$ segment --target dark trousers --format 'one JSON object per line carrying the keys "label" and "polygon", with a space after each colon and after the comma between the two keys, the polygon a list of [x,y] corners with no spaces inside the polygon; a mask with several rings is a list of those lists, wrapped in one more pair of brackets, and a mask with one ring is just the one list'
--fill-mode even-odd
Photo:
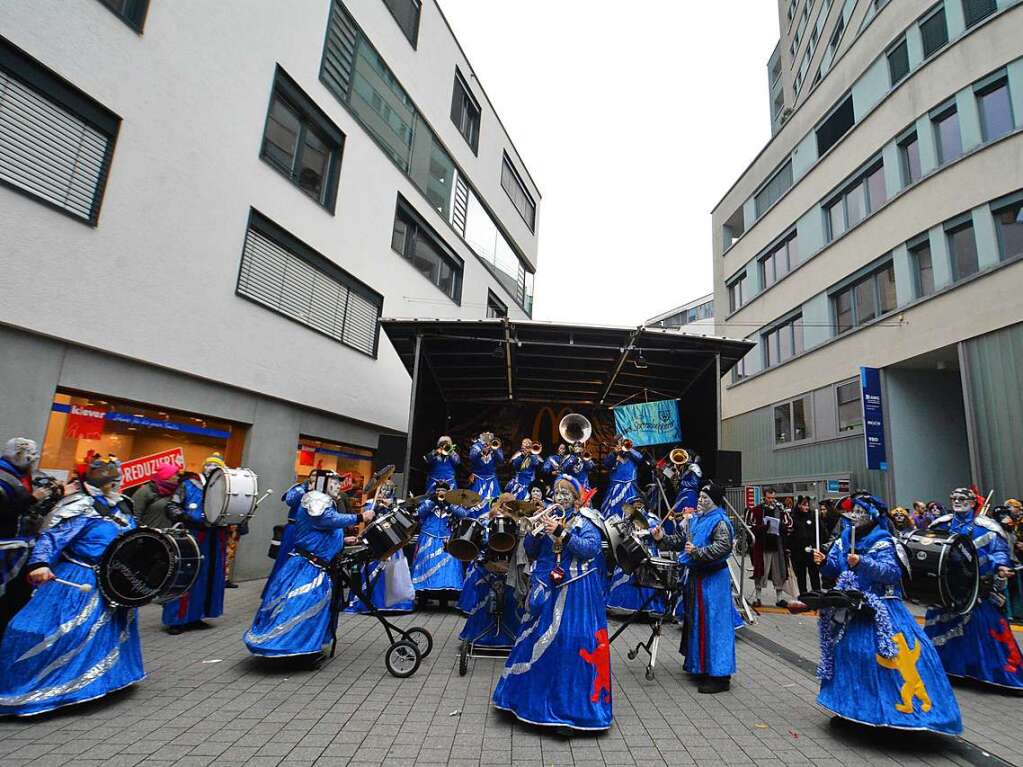
{"label": "dark trousers", "polygon": [[32,594],[32,588],[28,583],[22,570],[6,586],[5,593],[0,598],[0,638],[1,640],[7,625],[20,609],[27,604]]}
{"label": "dark trousers", "polygon": [[807,575],[809,575],[809,579],[812,590],[819,590],[821,585],[819,566],[814,563],[811,555],[803,551],[793,551],[791,556],[793,569],[798,585],[800,593],[807,593]]}

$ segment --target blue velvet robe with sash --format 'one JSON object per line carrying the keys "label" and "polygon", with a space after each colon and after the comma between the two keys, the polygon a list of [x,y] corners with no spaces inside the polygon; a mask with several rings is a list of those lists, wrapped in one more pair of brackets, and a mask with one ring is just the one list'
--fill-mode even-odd
{"label": "blue velvet robe with sash", "polygon": [[[403,576],[411,571],[403,550],[399,549],[386,560],[382,562],[375,558],[362,569],[361,588],[377,611],[388,613],[412,612],[415,608],[414,600],[403,600],[387,605],[387,578],[390,570],[404,570]],[[369,607],[356,594],[352,593],[344,612],[363,614],[369,613]],[[377,511],[375,501],[371,499],[363,504],[362,511]],[[379,512],[380,516],[387,513],[388,509],[383,508]]]}
{"label": "blue velvet robe with sash", "polygon": [[467,510],[451,503],[443,507],[431,500],[424,500],[417,509],[420,522],[418,545],[411,574],[413,586],[417,594],[421,592],[461,592],[464,580],[463,564],[446,552],[446,544],[451,535],[450,519],[467,517]]}
{"label": "blue velvet robe with sash", "polygon": [[[49,566],[57,578],[93,587],[87,593],[51,580],[41,585],[26,606],[10,621],[0,646],[0,715],[30,715],[97,698],[138,682],[145,677],[135,608],[112,607],[100,594],[94,569],[108,546],[120,535],[136,527],[135,520],[103,497],[79,493],[64,500],[52,514],[47,526],[37,540],[27,566],[29,570],[41,565]],[[96,511],[95,502],[122,524]]]}
{"label": "blue velvet robe with sash", "polygon": [[265,584],[261,596],[265,596],[266,590],[274,576],[287,560],[288,556],[293,549],[296,532],[295,522],[302,498],[307,491],[305,483],[298,483],[289,488],[281,497],[282,502],[287,506],[288,510],[287,520],[283,530],[277,556],[272,567],[271,571]]}
{"label": "blue velvet robe with sash", "polygon": [[536,478],[536,472],[542,465],[542,460],[539,456],[531,454],[524,455],[520,453],[512,457],[510,462],[515,473],[513,478],[506,484],[505,491],[514,494],[517,500],[523,500],[528,499],[531,486]]}
{"label": "blue velvet robe with sash", "polygon": [[562,472],[572,477],[578,481],[583,489],[589,490],[591,486],[589,479],[590,472],[594,471],[595,465],[594,460],[588,459],[583,459],[581,455],[572,453],[568,455],[562,463]]}
{"label": "blue velvet robe with sash", "polygon": [[497,473],[497,465],[504,463],[504,454],[502,449],[492,450],[488,453],[483,452],[483,442],[475,441],[470,448],[470,463],[472,474],[471,490],[479,495],[485,500],[498,497],[501,491]]}
{"label": "blue velvet robe with sash", "polygon": [[601,546],[601,534],[596,524],[577,511],[565,521],[570,535],[559,558],[564,579],[559,586],[551,582],[551,572],[559,563],[553,539],[547,535],[525,537],[526,552],[536,560],[521,629],[492,697],[494,707],[512,712],[521,721],[538,725],[561,726],[582,730],[607,730],[612,722],[612,699],[609,646],[604,593],[601,577],[605,567]]}
{"label": "blue velvet robe with sash", "polygon": [[617,453],[612,453],[605,457],[604,462],[605,466],[609,471],[609,483],[601,507],[601,513],[605,520],[612,516],[623,517],[623,504],[634,499],[638,496],[636,481],[639,466],[643,460],[643,456],[637,450],[633,449],[624,453],[624,460],[619,462]]}
{"label": "blue velvet robe with sash", "polygon": [[[1005,589],[993,589],[979,600],[974,608],[965,615],[957,615],[938,607],[931,607],[926,614],[925,630],[935,646],[947,674],[956,677],[967,677],[991,685],[1015,689],[1023,688],[1023,657],[1004,612]],[[993,576],[999,566],[1012,567],[1008,538],[999,524],[987,517],[976,518],[970,513],[963,515],[945,515],[932,522],[931,528],[969,536],[977,549],[981,578]],[[1019,579],[1023,573],[1017,573],[1014,578]]]}
{"label": "blue velvet robe with sash", "polygon": [[434,451],[424,456],[424,460],[427,465],[427,480],[424,494],[428,495],[432,493],[437,482],[442,481],[447,482],[450,489],[456,489],[456,468],[460,463],[461,459],[458,453],[453,450],[449,455],[445,456]]}
{"label": "blue velvet robe with sash", "polygon": [[821,706],[843,718],[869,725],[912,730],[927,730],[954,735],[962,731],[959,707],[934,647],[902,602],[901,572],[893,537],[882,522],[864,535],[857,534],[855,549],[862,559],[851,571],[846,560],[851,548],[851,532],[848,521],[843,520],[843,531],[831,548],[821,570],[822,577],[838,579],[837,588],[863,591],[876,609],[873,615],[864,610],[852,615],[848,610],[821,609],[818,619],[821,644],[821,662],[817,670],[821,685],[817,701]]}

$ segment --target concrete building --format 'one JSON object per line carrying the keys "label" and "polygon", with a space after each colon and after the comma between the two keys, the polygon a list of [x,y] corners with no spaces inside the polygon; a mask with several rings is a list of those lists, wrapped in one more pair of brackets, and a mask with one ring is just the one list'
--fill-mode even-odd
{"label": "concrete building", "polygon": [[714,307],[713,294],[707,294],[649,319],[644,323],[650,327],[674,328],[687,333],[706,334],[714,334]]}
{"label": "concrete building", "polygon": [[[28,435],[44,443],[42,469],[65,473],[91,449],[152,463],[175,456],[193,470],[212,449],[225,451],[229,465],[251,466],[275,495],[256,516],[238,560],[241,576],[263,575],[271,527],[284,519],[277,495],[317,465],[355,473],[359,482],[371,472],[379,437],[405,431],[410,379],[377,323],[381,315],[456,318],[527,317],[531,311],[540,194],[435,0],[337,0],[283,5],[275,0],[174,0],[35,0],[0,4],[0,225],[4,275],[0,283],[0,436]],[[144,462],[132,466],[132,478],[145,476]]]}
{"label": "concrete building", "polygon": [[[999,499],[1023,492],[1023,398],[1019,384],[1023,360],[1023,6],[1016,0],[783,0],[778,4],[782,35],[768,68],[773,136],[713,211],[715,321],[718,334],[746,338],[758,344],[722,384],[722,447],[742,451],[744,480],[823,497],[861,486],[901,503],[946,496],[952,487],[973,482]],[[879,368],[887,467],[867,469],[859,368]]]}

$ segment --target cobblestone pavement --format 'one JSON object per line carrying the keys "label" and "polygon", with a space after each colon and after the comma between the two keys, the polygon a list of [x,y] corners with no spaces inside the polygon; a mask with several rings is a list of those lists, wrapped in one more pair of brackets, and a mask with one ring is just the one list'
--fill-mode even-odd
{"label": "cobblestone pavement", "polygon": [[[98,701],[33,719],[0,721],[0,766],[57,765],[124,767],[131,765],[372,765],[695,765],[865,765],[1023,764],[1023,749],[1017,741],[1023,700],[968,688],[957,688],[967,728],[964,738],[1006,761],[991,760],[962,741],[922,734],[890,734],[833,722],[813,704],[817,684],[807,668],[816,658],[814,619],[768,614],[737,647],[739,670],[730,693],[701,696],[680,670],[677,627],[667,628],[654,681],[645,680],[643,659],[626,660],[627,646],[647,637],[648,628],[634,625],[613,646],[615,724],[607,734],[570,737],[520,725],[488,705],[502,663],[496,659],[471,660],[468,676],[458,676],[458,634],[462,620],[452,613],[432,612],[396,619],[402,625],[423,625],[434,634],[435,648],[415,676],[401,681],[386,673],[382,656],[387,643],[380,625],[369,617],[343,616],[338,657],[318,670],[268,664],[249,657],[240,638],[257,606],[261,580],[228,592],[227,616],[214,622],[216,628],[171,637],[159,629],[159,611],[151,605],[140,613],[148,679],[133,688]],[[789,648],[785,658],[777,655],[777,645]]]}

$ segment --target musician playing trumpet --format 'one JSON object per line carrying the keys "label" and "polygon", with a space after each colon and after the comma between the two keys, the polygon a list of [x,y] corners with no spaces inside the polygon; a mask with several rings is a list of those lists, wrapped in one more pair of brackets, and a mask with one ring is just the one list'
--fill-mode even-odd
{"label": "musician playing trumpet", "polygon": [[432,493],[437,481],[446,481],[451,489],[456,487],[456,470],[460,463],[460,457],[450,436],[445,435],[438,438],[435,449],[423,457],[427,467],[427,481],[424,494],[428,495]]}
{"label": "musician playing trumpet", "polygon": [[641,453],[634,448],[632,440],[617,435],[614,450],[605,457],[604,464],[608,470],[610,482],[600,510],[605,520],[613,516],[623,518],[623,505],[634,500],[638,495],[636,481],[638,470],[644,459]]}
{"label": "musician playing trumpet", "polygon": [[582,441],[576,441],[572,446],[569,454],[562,463],[562,472],[576,479],[584,491],[591,488],[589,477],[595,466],[592,456]]}
{"label": "musician playing trumpet", "polygon": [[526,500],[529,495],[529,489],[535,480],[537,471],[543,463],[540,454],[542,450],[540,443],[534,443],[530,438],[524,438],[521,443],[520,449],[511,457],[509,461],[515,473],[513,478],[506,484],[505,491],[514,495],[516,500]]}
{"label": "musician playing trumpet", "polygon": [[504,463],[504,455],[500,440],[491,432],[482,432],[473,442],[470,448],[470,462],[472,473],[470,477],[470,489],[481,497],[485,502],[480,509],[485,509],[489,501],[500,496],[500,486],[497,474],[497,465]]}

